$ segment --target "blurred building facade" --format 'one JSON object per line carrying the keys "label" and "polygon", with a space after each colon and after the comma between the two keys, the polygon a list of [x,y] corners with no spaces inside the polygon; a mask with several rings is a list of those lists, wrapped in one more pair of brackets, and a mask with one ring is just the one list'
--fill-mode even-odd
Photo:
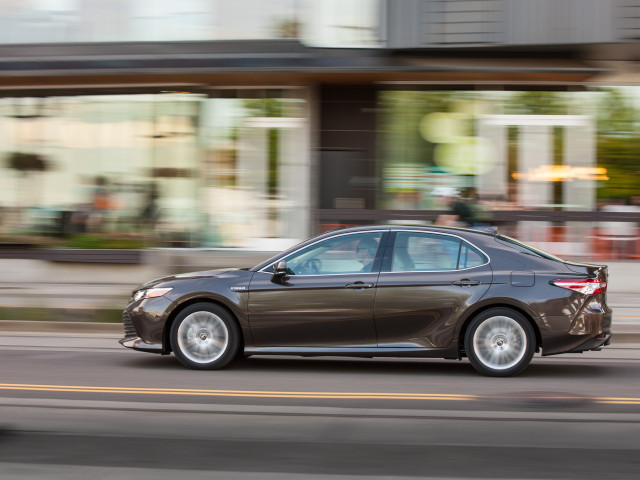
{"label": "blurred building facade", "polygon": [[149,246],[282,248],[321,230],[342,225],[394,221],[433,222],[446,208],[439,193],[445,187],[471,193],[481,222],[497,224],[533,243],[555,242],[567,249],[584,248],[585,237],[635,242],[640,212],[640,0],[269,0],[19,0],[0,0],[0,239],[127,235]]}

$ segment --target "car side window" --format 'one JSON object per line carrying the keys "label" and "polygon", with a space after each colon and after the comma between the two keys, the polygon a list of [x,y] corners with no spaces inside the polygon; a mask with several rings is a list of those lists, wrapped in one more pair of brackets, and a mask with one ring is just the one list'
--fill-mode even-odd
{"label": "car side window", "polygon": [[362,233],[342,235],[321,241],[292,254],[284,259],[287,264],[287,271],[289,275],[328,275],[337,274],[370,273],[382,236],[382,232],[367,232]]}
{"label": "car side window", "polygon": [[454,270],[458,268],[458,259],[461,243],[460,239],[453,237],[415,232],[397,232],[393,252],[391,270],[395,272],[408,271],[427,271]]}
{"label": "car side window", "polygon": [[470,268],[482,265],[487,262],[486,256],[481,252],[475,248],[470,245],[463,242],[460,252],[459,265],[460,269]]}
{"label": "car side window", "polygon": [[481,251],[458,238],[449,236],[428,233],[412,232],[398,232],[396,238],[393,250],[391,271],[398,272],[425,271],[442,271],[471,268],[485,264],[488,259]]}

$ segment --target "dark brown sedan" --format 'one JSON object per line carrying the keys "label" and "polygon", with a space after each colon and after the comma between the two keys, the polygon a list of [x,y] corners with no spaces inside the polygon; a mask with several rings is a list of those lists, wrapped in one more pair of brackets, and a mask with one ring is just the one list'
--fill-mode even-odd
{"label": "dark brown sedan", "polygon": [[390,227],[372,226],[335,231],[308,240],[251,269],[211,271],[171,276],[153,281],[138,288],[124,312],[125,336],[119,343],[137,350],[166,354],[173,352],[183,365],[197,369],[221,368],[238,355],[270,355],[392,357],[429,357],[455,359],[466,357],[479,372],[497,377],[519,374],[530,362],[536,351],[546,355],[599,349],[610,343],[611,311],[606,303],[607,266],[570,263],[494,232],[438,227]]}

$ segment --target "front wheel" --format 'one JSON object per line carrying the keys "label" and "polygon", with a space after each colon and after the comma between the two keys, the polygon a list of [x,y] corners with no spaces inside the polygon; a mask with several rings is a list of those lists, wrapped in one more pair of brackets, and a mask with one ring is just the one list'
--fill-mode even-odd
{"label": "front wheel", "polygon": [[483,312],[472,320],[465,335],[464,343],[466,353],[473,367],[481,373],[486,375],[503,377],[517,374],[524,370],[532,360],[535,350],[535,333],[530,323],[521,313],[505,308],[495,308]]}
{"label": "front wheel", "polygon": [[186,367],[194,369],[218,369],[223,367],[235,357],[239,347],[239,329],[235,320],[225,309],[217,305],[205,303],[197,303],[186,308],[180,312],[171,326],[170,335],[171,346],[177,359]]}

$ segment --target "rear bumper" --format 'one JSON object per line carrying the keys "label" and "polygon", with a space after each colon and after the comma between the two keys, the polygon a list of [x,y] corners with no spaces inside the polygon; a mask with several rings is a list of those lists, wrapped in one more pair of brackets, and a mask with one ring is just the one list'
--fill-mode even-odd
{"label": "rear bumper", "polygon": [[605,332],[589,340],[566,353],[580,353],[586,351],[596,350],[600,350],[611,343],[611,332]]}

